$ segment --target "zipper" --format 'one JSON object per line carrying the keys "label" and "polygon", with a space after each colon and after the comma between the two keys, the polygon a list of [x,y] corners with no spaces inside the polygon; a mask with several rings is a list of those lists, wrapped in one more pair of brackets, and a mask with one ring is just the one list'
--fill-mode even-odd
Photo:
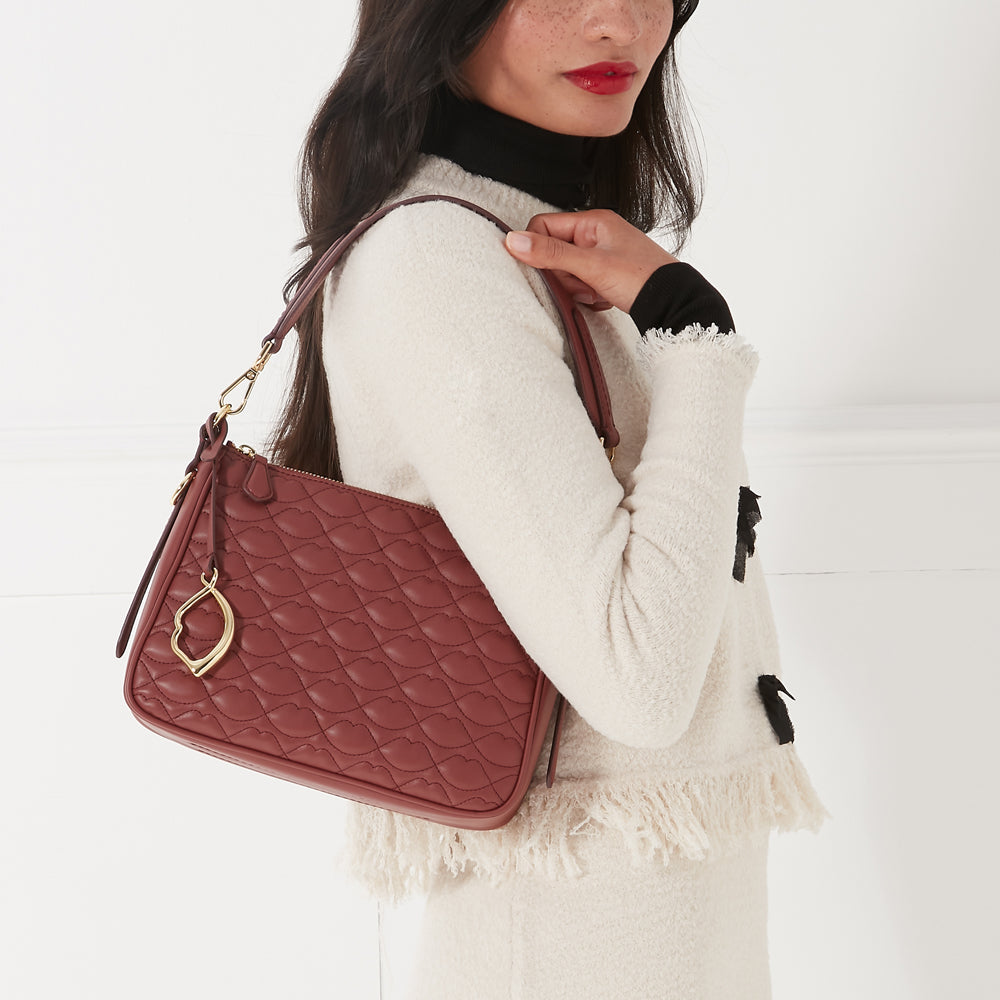
{"label": "zipper", "polygon": [[[378,499],[389,499],[399,504],[440,515],[437,509],[432,506],[415,502],[369,490],[316,474],[275,464],[261,455],[262,460],[266,462],[270,467],[279,469],[285,472],[315,480],[340,486],[355,492],[359,492]],[[233,456],[248,461],[259,454],[250,446],[246,445],[236,446],[231,442],[227,442],[225,447],[232,450]]]}

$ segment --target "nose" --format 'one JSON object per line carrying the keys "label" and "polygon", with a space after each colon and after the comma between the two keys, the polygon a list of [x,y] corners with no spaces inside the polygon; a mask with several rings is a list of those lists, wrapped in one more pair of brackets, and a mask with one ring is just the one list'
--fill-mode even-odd
{"label": "nose", "polygon": [[639,39],[643,33],[645,21],[650,14],[648,0],[594,0],[589,5],[584,26],[585,35],[589,41],[598,41],[606,39],[620,45],[627,45]]}

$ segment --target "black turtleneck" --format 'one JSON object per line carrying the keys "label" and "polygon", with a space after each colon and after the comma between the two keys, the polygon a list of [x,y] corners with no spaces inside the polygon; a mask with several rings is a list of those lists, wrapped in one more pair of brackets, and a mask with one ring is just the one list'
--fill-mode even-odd
{"label": "black turtleneck", "polygon": [[420,150],[451,160],[470,173],[485,176],[521,190],[564,210],[574,210],[585,207],[594,176],[596,156],[602,140],[554,133],[501,113],[480,103],[461,99],[445,89],[432,112]]}
{"label": "black turtleneck", "polygon": [[[586,208],[593,180],[597,155],[604,140],[554,133],[498,112],[480,103],[463,100],[445,89],[440,93],[421,144],[421,151],[451,160],[470,173],[484,176],[521,190],[566,211]],[[725,333],[735,328],[725,299],[699,272],[685,262],[661,266],[646,282],[629,311],[642,335],[652,329],[679,331],[694,322],[706,327],[714,323]]]}

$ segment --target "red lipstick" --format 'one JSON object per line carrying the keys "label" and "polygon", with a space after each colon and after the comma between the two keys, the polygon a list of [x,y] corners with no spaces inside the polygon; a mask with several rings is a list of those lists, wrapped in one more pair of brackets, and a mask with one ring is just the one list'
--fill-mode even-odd
{"label": "red lipstick", "polygon": [[639,68],[632,62],[601,62],[586,67],[575,69],[564,74],[568,80],[582,89],[594,94],[603,95],[617,94],[629,90]]}

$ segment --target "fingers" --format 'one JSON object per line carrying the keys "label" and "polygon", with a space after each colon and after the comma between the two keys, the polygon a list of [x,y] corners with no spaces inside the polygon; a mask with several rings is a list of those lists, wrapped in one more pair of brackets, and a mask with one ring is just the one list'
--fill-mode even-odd
{"label": "fingers", "polygon": [[550,273],[560,284],[575,302],[586,305],[595,310],[602,310],[611,308],[611,304],[607,301],[589,285],[567,272],[551,271]]}
{"label": "fingers", "polygon": [[572,263],[574,245],[563,239],[537,233],[524,231],[509,233],[506,238],[506,246],[515,257],[525,263],[537,268],[553,270],[558,269],[579,273]]}
{"label": "fingers", "polygon": [[599,240],[599,228],[602,221],[606,222],[605,216],[612,213],[591,211],[576,213],[548,213],[534,216],[525,227],[527,231],[544,236],[549,236],[585,248],[597,247]]}
{"label": "fingers", "polygon": [[596,292],[590,285],[569,273],[564,271],[550,271],[549,274],[557,280],[570,296],[579,301],[586,300],[587,297],[596,298]]}
{"label": "fingers", "polygon": [[658,267],[677,260],[643,233],[612,212],[605,210],[592,210],[578,213],[553,213],[534,216],[524,231],[509,233],[506,238],[507,251],[518,260],[532,267],[571,276],[565,283],[576,300],[602,309],[606,302],[627,312],[644,283]]}
{"label": "fingers", "polygon": [[[508,233],[506,240],[507,250],[518,260],[532,267],[552,272],[575,301],[599,310],[624,305],[615,298],[614,261],[609,254],[593,245],[586,247],[562,238],[530,231]],[[570,227],[556,223],[552,228],[571,236]],[[541,225],[546,225],[556,217],[549,216]],[[577,238],[587,238],[583,233],[576,231]]]}
{"label": "fingers", "polygon": [[590,251],[558,238],[533,232],[511,232],[506,239],[507,249],[519,260],[535,268],[546,270],[556,279],[576,302],[600,309],[611,308],[603,295],[594,288],[590,282],[599,264]]}

